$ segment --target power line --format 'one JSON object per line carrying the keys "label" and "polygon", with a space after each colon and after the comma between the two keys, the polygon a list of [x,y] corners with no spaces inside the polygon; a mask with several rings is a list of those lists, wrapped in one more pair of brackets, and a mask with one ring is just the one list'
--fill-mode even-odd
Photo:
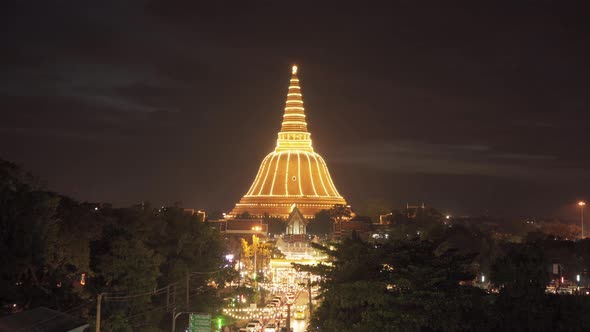
{"label": "power line", "polygon": [[[125,300],[144,296],[149,295],[157,295],[166,291],[172,286],[180,284],[181,280],[174,282],[169,284],[158,289],[153,290],[137,294],[130,295],[114,296],[110,294],[119,294],[122,292],[114,293],[103,293],[104,301],[110,302],[119,301],[125,301]],[[224,270],[226,268],[222,268],[214,271],[202,272],[199,271],[189,272],[189,275],[206,275],[218,273]]]}
{"label": "power line", "polygon": [[157,289],[147,292],[137,294],[121,296],[115,296],[109,295],[113,293],[105,293],[103,294],[104,298],[104,301],[122,301],[139,297],[142,297],[148,295],[157,295],[164,292],[168,290],[168,286],[169,287],[179,283],[178,282],[167,285],[161,288]]}
{"label": "power line", "polygon": [[[140,313],[125,317],[127,319],[131,319],[151,312],[160,310],[168,308],[174,305],[168,305],[167,303],[167,305],[152,309],[148,310],[144,312]],[[202,294],[203,293],[199,293],[189,296],[189,298],[193,298]]]}

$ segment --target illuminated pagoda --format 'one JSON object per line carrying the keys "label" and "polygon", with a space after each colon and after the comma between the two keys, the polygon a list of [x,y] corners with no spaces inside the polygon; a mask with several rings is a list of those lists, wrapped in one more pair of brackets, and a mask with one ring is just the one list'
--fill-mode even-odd
{"label": "illuminated pagoda", "polygon": [[275,150],[267,155],[263,160],[256,176],[250,188],[240,201],[230,213],[231,218],[247,212],[253,217],[261,217],[266,214],[271,217],[287,218],[296,205],[305,218],[312,218],[318,212],[324,209],[330,209],[336,204],[346,205],[346,201],[338,192],[330,176],[326,163],[322,157],[313,150],[311,136],[308,130],[299,81],[297,74],[297,66],[293,66],[282,123]]}

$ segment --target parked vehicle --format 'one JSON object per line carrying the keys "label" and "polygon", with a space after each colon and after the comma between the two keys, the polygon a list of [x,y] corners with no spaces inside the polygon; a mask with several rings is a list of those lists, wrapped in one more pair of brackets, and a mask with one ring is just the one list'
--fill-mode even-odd
{"label": "parked vehicle", "polygon": [[277,332],[277,328],[276,324],[272,323],[270,323],[265,327],[264,332]]}

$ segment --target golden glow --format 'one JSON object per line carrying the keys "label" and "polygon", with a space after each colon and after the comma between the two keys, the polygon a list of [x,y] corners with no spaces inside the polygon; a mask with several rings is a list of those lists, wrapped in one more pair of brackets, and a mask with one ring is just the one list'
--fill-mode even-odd
{"label": "golden glow", "polygon": [[262,165],[262,167],[260,167],[256,177],[256,181],[253,183],[248,192],[247,195],[250,195],[254,189],[255,188],[256,188],[260,180],[261,173],[263,172],[264,168],[264,167],[268,161],[269,157],[269,155],[267,155],[264,159]]}
{"label": "golden glow", "polygon": [[[260,195],[268,177],[268,175],[270,171],[270,167],[267,167],[266,170],[266,172],[263,183],[262,184],[258,193],[258,195]],[[271,158],[270,164],[272,164],[273,161],[275,156],[276,156],[276,152],[275,154],[274,152]]]}
{"label": "golden glow", "polygon": [[297,74],[298,67],[295,65],[293,65],[292,68],[292,73],[293,75]]}
{"label": "golden glow", "polygon": [[583,201],[579,201],[578,204],[580,206],[584,206],[587,204]]}
{"label": "golden glow", "polygon": [[313,190],[315,196],[318,196],[315,186],[312,174],[313,174],[311,165],[311,161],[308,154],[306,154],[307,160],[308,160],[309,172],[310,175],[309,175],[311,182],[310,180]]}
{"label": "golden glow", "polygon": [[314,151],[310,134],[307,129],[307,125],[299,83],[294,69],[290,84],[284,111],[282,124],[279,132],[275,150],[267,155],[263,160],[254,180],[249,190],[231,212],[230,217],[247,211],[254,216],[263,216],[265,213],[272,217],[286,218],[291,211],[291,205],[296,204],[306,218],[310,218],[323,209],[328,209],[337,204],[346,205],[346,201],[340,195],[336,189],[325,162],[321,156]]}
{"label": "golden glow", "polygon": [[274,173],[273,176],[273,178],[270,190],[270,194],[271,196],[273,195],[273,191],[276,177],[279,164],[280,164],[281,155],[279,155],[279,158],[277,160]]}
{"label": "golden glow", "polygon": [[289,163],[290,159],[291,151],[288,151],[287,158],[287,162],[285,174],[285,194],[288,195],[289,195],[288,187],[289,169]]}
{"label": "golden glow", "polygon": [[[300,153],[298,150],[297,152],[297,156],[298,164],[297,168],[298,174],[297,179],[300,179],[301,177],[300,157]],[[301,181],[298,181],[299,193],[300,197],[301,196],[303,195],[301,185]]]}
{"label": "golden glow", "polygon": [[318,175],[322,186],[327,196],[329,195],[324,183],[322,174],[321,173],[320,167],[319,163],[317,159],[317,155],[314,155],[315,162],[317,169],[317,175]]}

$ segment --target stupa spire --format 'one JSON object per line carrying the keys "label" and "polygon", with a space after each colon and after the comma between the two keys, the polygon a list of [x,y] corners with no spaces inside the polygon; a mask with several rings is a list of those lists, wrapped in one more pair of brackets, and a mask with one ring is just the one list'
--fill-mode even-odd
{"label": "stupa spire", "polygon": [[313,152],[311,139],[311,135],[308,131],[301,90],[298,77],[298,65],[292,65],[292,74],[288,90],[281,129],[278,134],[278,138],[276,152],[287,150],[299,150]]}
{"label": "stupa spire", "polygon": [[331,208],[336,204],[346,205],[345,199],[338,193],[330,175],[326,162],[318,153],[314,152],[312,146],[311,135],[308,131],[298,74],[298,67],[294,65],[291,69],[291,76],[281,128],[279,132],[276,148],[263,159],[257,174],[249,189],[229,215],[235,217],[247,212],[252,216],[261,217],[266,215],[272,217],[287,218],[293,210],[293,206],[297,207],[305,218],[313,218],[317,212]]}

